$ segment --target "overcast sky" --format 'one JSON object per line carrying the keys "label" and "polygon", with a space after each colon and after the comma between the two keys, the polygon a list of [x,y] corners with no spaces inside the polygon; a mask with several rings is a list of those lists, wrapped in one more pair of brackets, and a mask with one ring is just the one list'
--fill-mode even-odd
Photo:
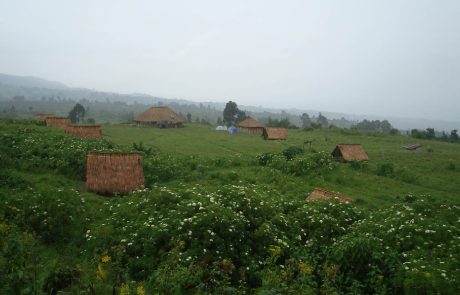
{"label": "overcast sky", "polygon": [[366,0],[268,1],[237,0],[181,1],[90,1],[0,0],[0,72],[15,75],[30,75],[58,81],[71,86],[126,93],[147,93],[155,96],[192,99],[198,101],[226,101],[231,99],[240,104],[271,107],[311,109],[337,112],[460,120],[460,0]]}

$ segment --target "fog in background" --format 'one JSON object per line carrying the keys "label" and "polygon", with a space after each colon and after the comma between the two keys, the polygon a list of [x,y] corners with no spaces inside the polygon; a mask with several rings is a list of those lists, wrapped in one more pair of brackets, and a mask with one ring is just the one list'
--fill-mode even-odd
{"label": "fog in background", "polygon": [[225,101],[232,99],[241,104],[281,108],[312,109],[355,114],[367,114],[451,120],[459,121],[460,99],[460,0],[447,0],[321,1],[114,1],[14,1],[0,0],[0,72],[15,75],[30,75],[58,81],[71,86],[125,93],[146,93],[162,97],[191,99],[197,101]]}

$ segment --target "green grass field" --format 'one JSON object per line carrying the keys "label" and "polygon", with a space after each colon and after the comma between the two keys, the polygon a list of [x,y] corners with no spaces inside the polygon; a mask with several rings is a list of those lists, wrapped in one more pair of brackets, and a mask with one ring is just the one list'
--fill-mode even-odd
{"label": "green grass field", "polygon": [[[367,134],[340,129],[322,129],[310,131],[288,130],[288,138],[284,141],[265,141],[260,136],[244,133],[236,135],[215,131],[213,127],[192,124],[180,129],[139,128],[129,125],[103,125],[104,138],[119,144],[128,145],[142,141],[146,147],[152,147],[160,153],[185,156],[196,156],[202,158],[239,158],[246,163],[238,167],[209,167],[213,172],[232,170],[238,173],[242,179],[277,185],[280,190],[301,199],[317,185],[363,200],[371,207],[390,204],[393,198],[409,193],[430,195],[451,200],[458,200],[457,193],[460,189],[460,145],[436,141],[418,140],[405,136],[395,136],[379,134]],[[294,177],[283,175],[276,177],[253,163],[257,154],[269,152],[280,152],[290,146],[304,147],[306,153],[310,153],[310,147],[302,145],[305,139],[313,141],[311,150],[331,152],[338,143],[359,143],[363,145],[370,158],[367,168],[356,171],[346,164],[341,164],[338,169],[326,177]],[[375,172],[378,165],[391,163],[408,175],[409,182],[389,177],[377,176]],[[424,145],[421,151],[412,152],[404,150],[402,146],[416,142]]]}
{"label": "green grass field", "polygon": [[[64,134],[63,129],[42,127],[35,122],[0,120],[0,284],[6,294],[177,294],[459,294],[460,254],[459,200],[460,182],[460,144],[422,140],[399,135],[368,134],[346,129],[288,130],[288,139],[284,141],[264,141],[260,136],[243,133],[236,135],[216,131],[210,126],[191,124],[179,129],[140,128],[126,124],[103,125],[103,140],[81,140]],[[84,179],[86,153],[92,150],[130,151],[143,142],[143,164],[147,187],[124,196],[102,196],[86,191]],[[365,164],[334,162],[329,154],[339,143],[361,143],[371,159]],[[316,186],[351,196],[352,204],[303,201]],[[289,162],[282,153],[293,146],[305,150]],[[421,151],[409,152],[401,147],[410,143],[423,144]],[[306,139],[313,141],[312,146],[302,146]],[[265,164],[262,154],[270,158]]]}

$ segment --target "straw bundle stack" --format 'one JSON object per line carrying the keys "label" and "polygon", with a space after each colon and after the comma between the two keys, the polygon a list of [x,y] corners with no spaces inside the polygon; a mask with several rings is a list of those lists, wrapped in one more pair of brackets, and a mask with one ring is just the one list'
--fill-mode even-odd
{"label": "straw bundle stack", "polygon": [[73,135],[79,138],[86,139],[96,138],[100,138],[102,135],[102,133],[100,125],[76,125],[72,124],[68,126],[67,126],[65,130],[65,134],[69,135]]}
{"label": "straw bundle stack", "polygon": [[48,116],[45,118],[46,126],[65,128],[71,123],[70,119],[66,117]]}
{"label": "straw bundle stack", "polygon": [[132,153],[119,153],[113,152],[109,153],[97,152],[90,152],[87,154],[86,169],[86,186],[89,191],[91,191],[103,194],[109,194],[118,193],[125,194],[144,186],[144,179],[143,168],[141,164],[141,153],[134,152]]}

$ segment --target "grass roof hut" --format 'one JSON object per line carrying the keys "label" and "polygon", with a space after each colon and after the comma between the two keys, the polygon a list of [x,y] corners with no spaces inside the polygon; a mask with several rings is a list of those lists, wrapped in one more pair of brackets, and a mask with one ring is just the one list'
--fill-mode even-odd
{"label": "grass roof hut", "polygon": [[366,152],[361,144],[340,144],[335,147],[335,148],[331,154],[337,160],[341,162],[358,161],[367,161],[369,160],[368,156]]}
{"label": "grass roof hut", "polygon": [[55,114],[47,113],[38,113],[37,115],[36,113],[37,120],[43,122],[45,122],[46,118],[51,116],[55,116]]}
{"label": "grass roof hut", "polygon": [[73,135],[79,138],[86,139],[100,138],[102,135],[101,125],[82,125],[72,124],[68,126],[67,126],[65,130],[65,134],[69,135]]}
{"label": "grass roof hut", "polygon": [[327,189],[319,188],[315,188],[313,192],[309,194],[309,195],[306,199],[306,201],[325,200],[336,200],[340,202],[347,203],[352,201],[351,197],[346,196],[336,192],[325,190]]}
{"label": "grass roof hut", "polygon": [[263,129],[263,133],[262,135],[265,140],[286,140],[287,136],[287,132],[285,128],[265,128]]}
{"label": "grass roof hut", "polygon": [[242,121],[238,124],[238,128],[243,132],[246,132],[254,134],[262,135],[263,133],[264,125],[256,120],[250,117],[248,117],[248,118]]}
{"label": "grass roof hut", "polygon": [[152,127],[163,128],[175,128],[182,127],[182,123],[186,120],[184,117],[176,113],[166,106],[162,106],[158,107],[151,107],[146,111],[140,114],[134,118],[134,120],[138,126]]}
{"label": "grass roof hut", "polygon": [[45,119],[46,126],[53,127],[65,128],[71,124],[71,122],[69,118],[67,117],[49,116],[48,115]]}
{"label": "grass roof hut", "polygon": [[102,194],[111,194],[116,193],[125,194],[144,186],[145,181],[141,161],[141,153],[137,152],[133,152],[129,153],[125,152],[90,152],[87,154],[86,165],[86,188],[90,191]]}

